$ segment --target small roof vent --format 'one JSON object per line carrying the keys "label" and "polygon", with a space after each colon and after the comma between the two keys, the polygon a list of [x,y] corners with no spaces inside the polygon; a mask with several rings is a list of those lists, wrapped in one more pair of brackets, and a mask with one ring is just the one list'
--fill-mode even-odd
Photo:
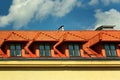
{"label": "small roof vent", "polygon": [[59,27],[58,30],[60,30],[64,31],[64,25],[63,25]]}
{"label": "small roof vent", "polygon": [[115,25],[103,25],[97,28],[95,29],[98,30],[114,30]]}

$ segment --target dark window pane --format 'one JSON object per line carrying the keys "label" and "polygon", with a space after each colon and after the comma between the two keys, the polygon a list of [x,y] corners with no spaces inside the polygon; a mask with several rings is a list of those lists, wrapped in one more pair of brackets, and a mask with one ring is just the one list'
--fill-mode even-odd
{"label": "dark window pane", "polygon": [[16,54],[17,56],[21,56],[21,50],[16,50]]}
{"label": "dark window pane", "polygon": [[45,45],[46,56],[50,56],[50,46],[47,42]]}
{"label": "dark window pane", "polygon": [[45,56],[45,53],[43,49],[41,49],[40,52],[40,56]]}
{"label": "dark window pane", "polygon": [[80,56],[80,51],[79,50],[75,50],[75,56]]}
{"label": "dark window pane", "polygon": [[111,55],[109,50],[106,50],[106,54],[109,58]]}
{"label": "dark window pane", "polygon": [[10,47],[10,49],[15,49],[15,45],[11,44]]}
{"label": "dark window pane", "polygon": [[74,47],[75,50],[79,50],[79,45],[77,44],[75,44]]}
{"label": "dark window pane", "polygon": [[115,50],[111,50],[112,56],[115,56],[113,57],[117,56],[116,53],[116,51]]}
{"label": "dark window pane", "polygon": [[110,45],[111,51],[111,55],[113,56],[117,56],[116,53],[115,45],[113,44]]}
{"label": "dark window pane", "polygon": [[69,49],[70,56],[74,56],[74,51],[70,49],[70,51]]}
{"label": "dark window pane", "polygon": [[69,50],[73,50],[73,45],[69,44]]}
{"label": "dark window pane", "polygon": [[109,45],[107,44],[105,44],[105,49],[108,50],[109,50]]}
{"label": "dark window pane", "polygon": [[111,50],[115,50],[115,45],[114,44],[110,44],[110,46]]}
{"label": "dark window pane", "polygon": [[15,50],[12,50],[11,48],[10,52],[11,54],[9,55],[13,56],[17,56],[15,54]]}
{"label": "dark window pane", "polygon": [[50,50],[46,50],[46,56],[50,56]]}
{"label": "dark window pane", "polygon": [[50,47],[47,43],[45,46],[45,49],[50,49]]}
{"label": "dark window pane", "polygon": [[111,56],[110,49],[108,44],[105,44],[105,48],[106,54],[108,57]]}
{"label": "dark window pane", "polygon": [[16,49],[21,49],[21,45],[19,44],[17,44],[16,47]]}
{"label": "dark window pane", "polygon": [[44,45],[40,45],[39,48],[40,49],[44,49]]}

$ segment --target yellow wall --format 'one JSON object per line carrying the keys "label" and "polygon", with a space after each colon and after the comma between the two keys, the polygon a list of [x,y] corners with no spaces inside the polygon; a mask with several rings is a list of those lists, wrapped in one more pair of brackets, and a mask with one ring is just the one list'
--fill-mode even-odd
{"label": "yellow wall", "polygon": [[0,61],[0,79],[3,80],[120,80],[120,61]]}
{"label": "yellow wall", "polygon": [[120,80],[120,71],[0,71],[0,76],[1,80]]}

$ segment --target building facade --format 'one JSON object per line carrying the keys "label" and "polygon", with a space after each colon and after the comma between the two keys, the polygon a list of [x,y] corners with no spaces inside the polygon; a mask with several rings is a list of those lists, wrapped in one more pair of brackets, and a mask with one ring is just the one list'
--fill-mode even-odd
{"label": "building facade", "polygon": [[11,31],[0,31],[0,76],[2,79],[9,80],[17,80],[18,78],[28,80],[35,80],[43,79],[47,80],[51,79],[58,80],[71,80],[75,79],[77,80],[81,79],[86,80],[103,80],[107,79],[112,80],[114,79],[119,80],[120,68],[120,31],[118,30],[88,30],[68,31],[59,30],[55,31],[19,31],[13,30]]}

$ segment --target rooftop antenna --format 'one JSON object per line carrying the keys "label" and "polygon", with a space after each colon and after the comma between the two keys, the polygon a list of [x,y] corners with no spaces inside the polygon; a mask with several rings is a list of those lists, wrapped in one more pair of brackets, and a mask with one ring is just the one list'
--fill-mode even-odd
{"label": "rooftop antenna", "polygon": [[63,25],[59,27],[58,30],[60,30],[64,31],[64,25]]}

